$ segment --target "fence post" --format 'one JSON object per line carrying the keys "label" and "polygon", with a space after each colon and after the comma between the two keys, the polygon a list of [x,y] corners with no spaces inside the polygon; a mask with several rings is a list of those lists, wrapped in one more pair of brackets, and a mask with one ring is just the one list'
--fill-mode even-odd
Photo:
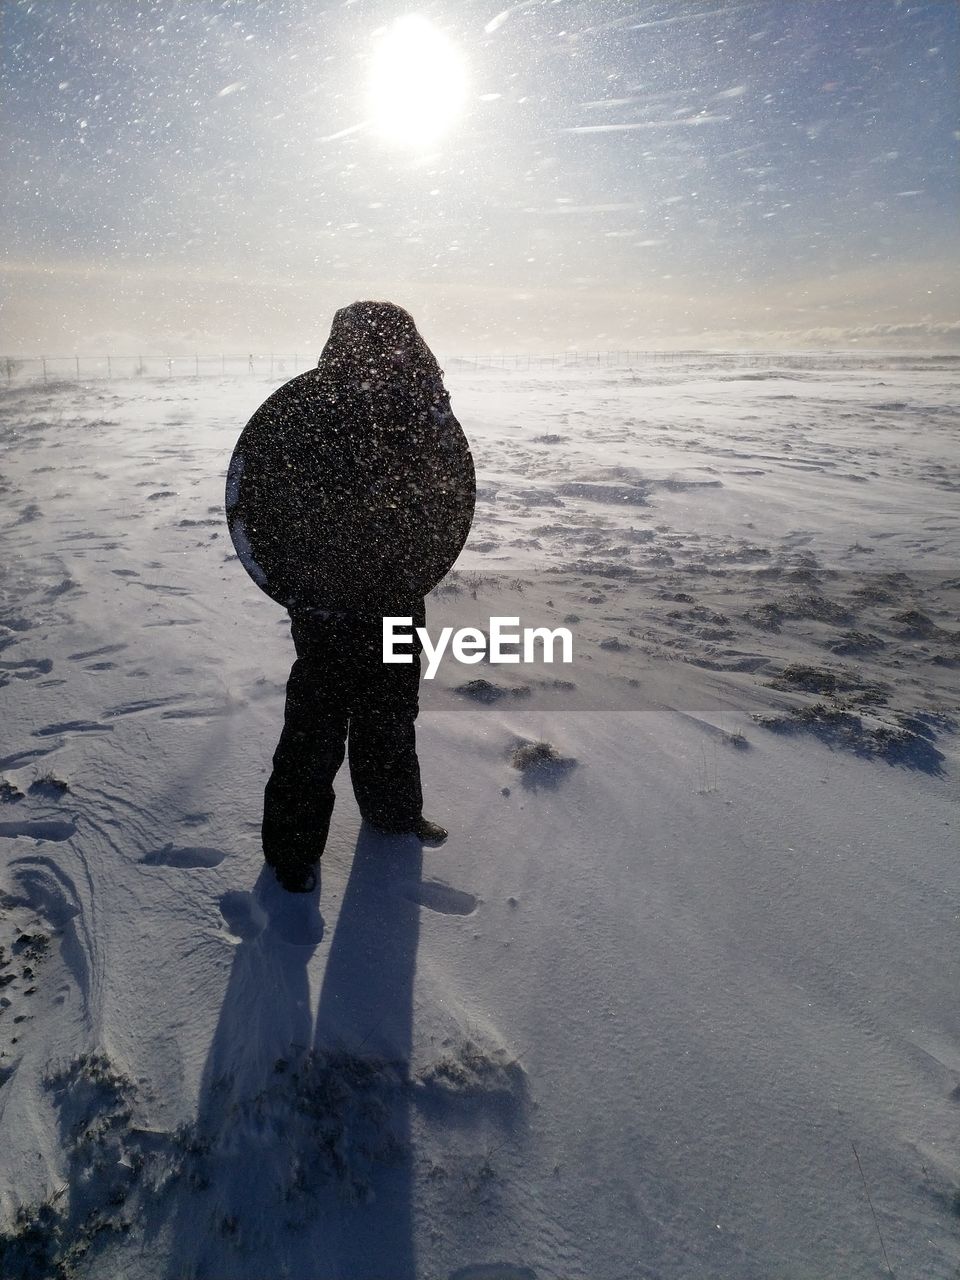
{"label": "fence post", "polygon": [[48,382],[47,381],[47,363],[45,357],[41,357],[42,369],[42,374],[44,383]]}
{"label": "fence post", "polygon": [[76,373],[76,377],[78,382],[80,381],[80,366],[79,357],[75,356]]}

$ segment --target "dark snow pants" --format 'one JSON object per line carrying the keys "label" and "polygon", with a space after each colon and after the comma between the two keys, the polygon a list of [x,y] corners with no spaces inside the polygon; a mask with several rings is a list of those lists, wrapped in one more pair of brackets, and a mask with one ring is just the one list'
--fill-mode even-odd
{"label": "dark snow pants", "polygon": [[[303,866],[316,862],[323,852],[335,799],[333,783],[349,742],[349,765],[354,792],[362,816],[376,827],[392,831],[410,831],[422,813],[422,794],[415,738],[422,647],[414,630],[410,664],[385,664],[382,660],[382,618],[352,613],[323,614],[291,611],[292,635],[297,655],[287,682],[284,727],[273,758],[273,770],[265,790],[262,835],[264,855],[270,865]],[[425,625],[425,607],[421,601],[407,611],[416,627]]]}

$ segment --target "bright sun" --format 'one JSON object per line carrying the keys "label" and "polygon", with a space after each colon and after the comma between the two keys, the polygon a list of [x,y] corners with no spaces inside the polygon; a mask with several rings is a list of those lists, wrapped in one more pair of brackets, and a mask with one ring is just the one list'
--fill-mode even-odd
{"label": "bright sun", "polygon": [[372,122],[379,133],[394,143],[415,147],[433,143],[452,127],[460,113],[466,96],[466,74],[463,61],[452,41],[422,16],[410,15],[397,20],[381,34],[373,56],[369,84],[369,109]]}

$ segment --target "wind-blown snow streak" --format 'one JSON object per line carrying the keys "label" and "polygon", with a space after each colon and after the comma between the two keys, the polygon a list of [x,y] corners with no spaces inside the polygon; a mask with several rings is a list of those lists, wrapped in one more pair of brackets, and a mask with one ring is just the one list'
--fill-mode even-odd
{"label": "wind-blown snow streak", "polygon": [[565,127],[562,131],[572,133],[594,133],[664,129],[688,126],[697,126],[727,122],[731,117],[723,115],[703,113],[669,120],[651,120]]}

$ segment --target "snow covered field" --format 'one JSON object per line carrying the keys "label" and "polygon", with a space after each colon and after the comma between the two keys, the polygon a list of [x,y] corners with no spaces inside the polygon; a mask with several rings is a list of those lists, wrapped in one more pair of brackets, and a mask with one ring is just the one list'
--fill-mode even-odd
{"label": "snow covered field", "polygon": [[921,361],[882,368],[740,370],[706,364],[530,371],[447,368],[447,385],[478,462],[478,517],[458,566],[427,605],[430,629],[516,615],[529,625],[569,625],[576,647],[570,667],[444,666],[424,692],[419,738],[428,813],[452,830],[439,851],[363,832],[344,772],[317,896],[293,899],[263,873],[258,838],[262,789],[279,728],[292,647],[285,613],[254,588],[233,555],[222,512],[223,475],[241,426],[277,383],[254,377],[13,386],[0,401],[2,524],[0,882],[0,1266],[3,1276],[332,1280],[659,1280],[955,1276],[960,1265],[960,1046],[957,845],[960,481],[956,374]]}

